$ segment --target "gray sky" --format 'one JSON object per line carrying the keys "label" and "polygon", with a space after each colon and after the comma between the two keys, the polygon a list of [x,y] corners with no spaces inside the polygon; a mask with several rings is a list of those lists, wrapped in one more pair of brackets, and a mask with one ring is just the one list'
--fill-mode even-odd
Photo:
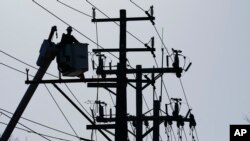
{"label": "gray sky", "polygon": [[[154,5],[156,20],[156,26],[160,32],[163,27],[164,31],[164,41],[169,50],[172,48],[182,49],[184,55],[188,56],[193,63],[192,67],[182,78],[189,104],[192,108],[197,122],[197,130],[200,141],[224,141],[229,140],[229,124],[247,124],[244,116],[250,116],[249,102],[250,94],[249,80],[250,76],[248,73],[250,70],[249,63],[250,57],[249,52],[250,38],[250,1],[246,0],[160,0],[156,1],[150,0],[135,0],[142,8],[147,9],[152,5]],[[0,34],[1,51],[4,51],[30,64],[36,66],[36,61],[42,41],[48,37],[51,26],[57,25],[59,38],[53,40],[58,43],[62,33],[64,33],[67,26],[36,5],[31,0],[19,1],[2,0],[0,7],[0,15],[1,19]],[[43,85],[40,85],[23,116],[70,133],[74,134],[68,125]],[[14,112],[28,86],[24,84],[26,76],[0,64],[1,89],[0,108]],[[96,35],[95,24],[91,23],[91,19],[72,10],[55,1],[47,0],[40,0],[39,2],[60,17],[96,42]],[[101,0],[103,1],[92,0],[93,3],[111,17],[119,17],[119,9],[127,9],[127,16],[145,16],[144,13],[127,0]],[[52,86],[48,85],[49,88],[76,130],[79,136],[90,138],[90,131],[85,130],[87,122],[59,94]],[[152,35],[156,37],[157,60],[160,64],[161,53],[160,52],[161,44],[153,27],[150,22],[132,22],[128,24],[128,30],[144,42],[148,42]],[[99,42],[103,47],[110,48],[116,48],[119,44],[119,27],[112,23],[103,23],[98,24]],[[86,84],[69,84],[69,86],[84,106],[88,109],[91,105],[85,102],[89,100],[95,100],[96,94],[96,89],[86,88]],[[167,73],[164,77],[169,93],[173,97],[181,97],[184,101],[181,112],[185,115],[187,108],[179,80],[173,75]],[[131,53],[129,56],[132,65],[141,64],[145,67],[151,67],[155,65],[151,54],[137,54]],[[91,15],[92,6],[88,4],[85,0],[64,0],[62,1],[86,13]],[[0,63],[4,63],[23,71],[29,67],[14,60],[0,52]],[[16,129],[12,135],[24,141],[26,136],[28,140],[45,140],[39,136],[20,131]],[[34,130],[47,134],[73,139],[67,136],[49,131],[44,128],[39,127],[21,120]],[[73,30],[73,33],[79,41],[89,43],[89,51],[97,46]],[[144,47],[141,43],[128,35],[127,47]],[[128,87],[130,93],[128,97],[130,103],[128,109],[133,115],[134,109],[134,91]],[[112,102],[107,91],[101,90],[100,98],[105,100],[112,108]],[[152,88],[148,88],[145,93],[148,104],[152,104]],[[57,68],[54,60],[48,72],[57,74]],[[88,77],[96,76],[90,67],[90,71],[85,75]],[[113,60],[113,65],[118,61],[108,54],[107,61]],[[8,119],[2,115],[0,121],[8,123]],[[70,94],[64,85],[60,85],[66,93]],[[166,104],[168,101],[165,93],[163,99]],[[5,126],[0,125],[0,133],[4,130]],[[188,125],[185,126],[187,135],[189,135]],[[97,12],[97,17],[104,17],[101,13]],[[36,71],[30,68],[30,74],[34,74]],[[160,85],[157,85],[157,92],[160,93]],[[166,135],[162,135],[162,139],[166,139]],[[50,76],[46,76],[47,79],[53,79]],[[99,139],[103,138],[98,134]]]}

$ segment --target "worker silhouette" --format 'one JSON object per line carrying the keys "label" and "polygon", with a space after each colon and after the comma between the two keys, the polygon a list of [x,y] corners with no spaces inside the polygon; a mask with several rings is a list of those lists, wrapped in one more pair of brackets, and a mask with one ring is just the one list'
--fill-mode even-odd
{"label": "worker silhouette", "polygon": [[[62,48],[66,45],[75,43],[79,43],[79,42],[72,34],[71,36],[72,31],[72,27],[70,26],[66,29],[67,33],[68,34],[63,33],[60,44],[61,49]],[[70,69],[70,68],[69,66],[65,66],[61,65],[61,66],[65,72],[66,71]],[[84,75],[83,73],[78,76],[78,77],[83,80],[84,79],[85,79]]]}
{"label": "worker silhouette", "polygon": [[79,42],[72,34],[71,36],[72,31],[72,27],[70,26],[65,30],[67,30],[67,34],[63,33],[60,44],[62,45],[60,46],[63,46],[67,44],[79,43]]}

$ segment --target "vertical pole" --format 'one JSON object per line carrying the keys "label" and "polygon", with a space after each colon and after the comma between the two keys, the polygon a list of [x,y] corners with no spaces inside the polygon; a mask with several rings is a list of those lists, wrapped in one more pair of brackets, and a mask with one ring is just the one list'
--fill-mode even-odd
{"label": "vertical pole", "polygon": [[[5,130],[2,136],[1,137],[0,141],[7,141],[12,133],[23,113],[28,104],[32,97],[39,84],[37,83],[34,83],[30,84],[27,90],[18,106],[10,121]],[[52,60],[48,60],[50,61],[44,63],[39,69],[34,78],[33,81],[40,81],[43,77],[47,70]]]}
{"label": "vertical pole", "polygon": [[127,61],[126,54],[126,10],[120,10],[120,46],[119,59],[117,77],[117,88],[116,107],[116,117],[115,136],[115,141],[126,141],[128,140],[127,129],[127,99],[126,92],[127,94],[126,86],[127,88],[126,73],[126,59]]}
{"label": "vertical pole", "polygon": [[153,112],[153,118],[154,116],[153,121],[153,141],[159,141],[159,125],[160,125],[159,121],[159,117],[160,103],[158,100],[155,100],[153,106],[154,106],[153,109],[154,109]]}
{"label": "vertical pole", "polygon": [[143,131],[142,120],[142,105],[143,107],[142,102],[142,81],[141,83],[142,78],[142,74],[141,70],[142,66],[141,65],[137,65],[136,68],[137,72],[136,73],[136,115],[137,119],[136,124],[136,141],[141,141],[143,140],[142,135]]}

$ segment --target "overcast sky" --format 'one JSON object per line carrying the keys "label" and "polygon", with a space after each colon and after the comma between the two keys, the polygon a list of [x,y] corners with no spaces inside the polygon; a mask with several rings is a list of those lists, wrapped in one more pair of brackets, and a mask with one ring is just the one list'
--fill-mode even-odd
{"label": "overcast sky", "polygon": [[[154,5],[155,20],[156,26],[161,34],[163,29],[164,42],[168,49],[174,48],[182,50],[184,55],[193,63],[189,71],[185,73],[182,79],[188,101],[197,122],[197,130],[200,141],[229,141],[229,124],[248,124],[244,117],[250,116],[250,84],[250,67],[249,63],[250,39],[250,0],[244,0],[135,0],[136,3],[146,10],[152,5]],[[61,34],[66,32],[66,25],[42,9],[30,0],[16,1],[2,0],[0,7],[0,15],[1,19],[0,28],[0,50],[0,80],[1,84],[0,103],[0,108],[14,112],[28,86],[24,83],[26,76],[3,65],[3,63],[25,72],[26,67],[30,69],[30,74],[34,75],[36,71],[28,66],[21,63],[5,55],[2,51],[10,54],[30,64],[35,66],[41,44],[43,40],[48,38],[51,26],[57,25],[59,38],[52,41],[60,42]],[[23,115],[28,118],[64,131],[74,134],[43,85],[40,85]],[[91,22],[91,18],[76,12],[53,0],[39,0],[37,1],[84,34],[96,42],[96,25]],[[139,9],[128,0],[92,0],[91,2],[111,17],[119,17],[119,9],[126,9],[128,17],[146,16],[144,12]],[[85,131],[87,122],[52,86],[48,86],[52,93],[79,136],[90,138],[90,131]],[[151,37],[155,35],[157,62],[161,63],[161,43],[151,23],[147,22],[128,22],[128,30],[146,44]],[[119,44],[119,27],[112,23],[98,23],[98,30],[99,44],[106,48],[117,48]],[[69,84],[70,88],[85,108],[89,111],[90,105],[86,101],[94,101],[96,97],[96,89],[86,87],[86,84]],[[187,111],[187,105],[178,79],[173,74],[166,74],[164,80],[171,97],[179,97],[183,99],[181,112],[184,116]],[[155,63],[150,53],[137,54],[131,53],[128,58],[133,66],[140,64],[144,67],[154,67]],[[92,6],[84,0],[61,0],[69,5],[90,15],[92,11]],[[78,140],[69,136],[63,135],[21,120],[25,124],[36,131],[72,140]],[[39,136],[16,129],[12,135],[22,140],[45,140]],[[134,114],[134,90],[128,87],[129,91],[128,98],[128,111]],[[72,32],[80,42],[89,43],[89,52],[97,46],[75,31]],[[108,103],[108,108],[113,107],[112,101],[108,92],[100,89],[100,98]],[[144,47],[142,43],[128,35],[127,45],[131,48],[136,47]],[[151,109],[152,107],[152,86],[143,93]],[[58,75],[55,60],[47,72]],[[107,54],[107,62],[117,63],[116,59]],[[185,127],[188,138],[191,141],[189,126],[186,123]],[[169,103],[166,93],[163,93],[163,104]],[[86,77],[96,76],[91,67]],[[10,120],[2,114],[0,121],[6,123]],[[62,83],[60,87],[73,98]],[[6,127],[0,123],[0,134]],[[103,18],[102,13],[98,12],[96,18]],[[157,93],[161,92],[159,83],[157,83]],[[166,141],[166,134],[161,134],[162,139]],[[47,75],[45,79],[56,79]],[[98,134],[98,139],[102,141],[102,136]],[[144,112],[147,110],[144,104]]]}

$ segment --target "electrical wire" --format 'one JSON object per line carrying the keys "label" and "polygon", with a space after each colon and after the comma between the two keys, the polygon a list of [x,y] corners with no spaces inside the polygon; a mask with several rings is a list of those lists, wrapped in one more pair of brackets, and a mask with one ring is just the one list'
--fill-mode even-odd
{"label": "electrical wire", "polygon": [[[32,132],[47,140],[50,141],[51,141],[51,140],[41,134],[40,134],[37,132],[28,127],[23,124],[19,122],[17,123],[24,127],[28,129],[28,131],[29,129],[31,133]],[[10,119],[12,118],[4,113],[2,113],[3,115]]]}
{"label": "electrical wire", "polygon": [[[89,37],[84,34],[74,27],[72,26],[64,20],[56,15],[46,8],[34,0],[32,0],[32,1],[44,10],[59,20],[65,24],[72,27],[72,29],[73,29],[78,33],[93,43],[97,45],[102,48],[105,48],[103,47],[100,45],[99,45],[93,40]],[[110,52],[107,52],[117,59],[119,59],[117,56]]]}
{"label": "electrical wire", "polygon": [[187,98],[185,90],[181,79],[180,80],[179,78],[180,82],[184,95],[188,108],[190,109],[190,108]]}
{"label": "electrical wire", "polygon": [[71,6],[59,0],[56,1],[71,9],[84,15],[91,18],[92,16],[88,14],[86,14],[86,13],[79,10],[75,8],[74,8]]}
{"label": "electrical wire", "polygon": [[91,114],[87,111],[86,107],[85,109],[84,107],[76,97],[74,93],[72,91],[68,86],[69,85],[65,84],[66,87],[71,94],[81,107],[81,109],[82,107],[84,111],[91,117]]}
{"label": "electrical wire", "polygon": [[[78,138],[77,136],[73,135],[63,131],[53,128],[43,124],[37,122],[24,117],[22,117],[20,118],[30,122],[43,127],[57,132],[67,135]],[[13,115],[14,114],[4,109],[0,108],[0,110],[9,114]],[[81,137],[78,139],[83,139]],[[1,111],[0,113],[2,113]]]}
{"label": "electrical wire", "polygon": [[196,128],[193,129],[195,129],[195,133],[198,141],[199,141],[199,139]]}
{"label": "electrical wire", "polygon": [[[44,136],[45,137],[46,137],[59,140],[64,141],[70,141],[72,140],[65,139],[58,137],[53,136],[40,133],[34,132],[30,130],[25,129],[18,127],[14,127],[17,129],[24,131],[28,133],[31,133]],[[9,124],[2,122],[0,122],[0,123],[0,124],[7,125]]]}
{"label": "electrical wire", "polygon": [[[72,126],[67,118],[58,104],[50,91],[46,85],[44,83],[44,85],[51,96],[54,101],[61,112],[67,122],[77,137],[77,138],[81,139],[80,138],[77,134]],[[19,70],[15,68],[2,63],[0,63],[1,64],[16,71],[21,73],[26,74],[26,73]],[[35,76],[30,75],[33,77]]]}
{"label": "electrical wire", "polygon": [[176,141],[176,137],[174,131],[172,127],[172,125],[170,125],[170,130],[172,130],[172,133],[174,137],[174,140]]}
{"label": "electrical wire", "polygon": [[[162,44],[166,51],[167,51],[168,55],[170,55],[170,54],[163,40],[160,35],[160,34],[155,25],[153,25],[156,32],[158,36],[158,37],[160,40]],[[170,58],[172,61],[173,63],[173,60],[170,56]]]}
{"label": "electrical wire", "polygon": [[77,137],[79,138],[79,137],[76,132],[74,128],[73,127],[64,113],[57,102],[53,96],[51,92],[46,85],[45,83],[44,85],[51,97],[58,108],[65,119],[72,130]]}
{"label": "electrical wire", "polygon": [[184,127],[182,127],[182,131],[183,130],[186,141],[188,141],[186,133]]}
{"label": "electrical wire", "polygon": [[138,8],[144,12],[145,11],[147,10],[145,10],[137,4],[131,0],[129,1],[132,3]]}
{"label": "electrical wire", "polygon": [[[38,68],[34,67],[35,66],[29,64],[24,61],[21,61],[23,60],[17,58],[10,54],[4,51],[0,50],[0,52],[9,57],[15,60],[28,66],[34,69],[38,70]],[[83,109],[86,113],[91,116],[91,115],[83,106],[76,97],[74,93],[72,91],[65,82],[64,84],[69,91],[73,96],[78,103],[79,104],[80,104]],[[15,68],[7,65],[3,63],[0,63],[3,65],[14,70],[16,69]],[[60,78],[59,77],[50,73],[45,73],[48,75],[52,76],[56,78]],[[20,72],[24,74],[28,74],[20,70],[15,70],[19,72]],[[29,74],[29,76],[35,77],[34,76]]]}
{"label": "electrical wire", "polygon": [[[38,70],[39,69],[21,60],[6,52],[2,50],[0,50],[0,52],[9,57],[15,60],[28,66],[34,69]],[[45,73],[48,75],[58,78],[58,77],[50,73]],[[26,74],[26,73],[25,72],[25,74]]]}
{"label": "electrical wire", "polygon": [[[1,62],[0,63],[0,64],[6,67],[21,73],[24,74],[28,74],[25,72],[10,66]],[[29,76],[34,77],[34,76],[29,74]]]}
{"label": "electrical wire", "polygon": [[[110,17],[98,8],[93,4],[87,0],[85,1],[95,8],[106,17],[109,19],[110,19]],[[139,42],[143,44],[144,46],[144,42],[137,37],[127,30],[126,32],[134,38]],[[114,23],[118,26],[120,26],[117,22],[113,21],[113,23]]]}

